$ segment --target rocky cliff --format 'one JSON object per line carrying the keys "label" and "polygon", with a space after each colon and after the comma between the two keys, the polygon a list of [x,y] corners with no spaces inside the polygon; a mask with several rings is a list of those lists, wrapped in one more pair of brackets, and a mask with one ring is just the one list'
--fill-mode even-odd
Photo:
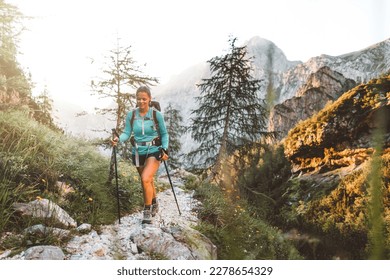
{"label": "rocky cliff", "polygon": [[280,140],[287,135],[288,131],[296,125],[299,121],[307,119],[322,109],[329,102],[334,101],[344,93],[356,85],[355,81],[345,78],[342,74],[332,70],[328,67],[324,66],[314,73],[310,75],[306,83],[299,88],[294,97],[286,100],[279,104],[275,105],[271,111],[268,126],[270,131],[277,132],[277,140]]}
{"label": "rocky cliff", "polygon": [[[390,74],[356,87],[343,94],[340,98],[326,106],[315,115],[299,123],[291,130],[283,141],[285,152],[291,163],[293,175],[287,183],[282,198],[286,206],[280,212],[288,213],[285,217],[295,217],[295,226],[321,235],[321,244],[316,257],[329,258],[326,252],[337,252],[347,259],[367,258],[367,252],[371,250],[370,233],[374,218],[383,224],[382,235],[376,237],[384,253],[381,257],[390,258],[388,243],[390,234],[389,218],[390,172]],[[374,189],[379,192],[378,201],[372,202]],[[376,206],[378,215],[370,215]]]}
{"label": "rocky cliff", "polygon": [[[321,109],[329,100],[334,100],[342,93],[355,85],[354,81],[358,84],[379,76],[387,72],[390,68],[390,38],[384,41],[361,50],[338,56],[321,55],[310,59],[306,62],[294,61],[289,61],[281,50],[274,43],[259,37],[254,37],[247,42],[249,56],[253,57],[254,78],[262,80],[263,86],[259,95],[264,98],[271,84],[274,95],[273,105],[281,105],[276,107],[269,123],[272,129],[278,131],[283,135],[295,124]],[[155,96],[165,108],[169,102],[181,111],[184,121],[184,125],[190,124],[191,117],[190,113],[197,105],[194,98],[200,94],[196,86],[203,78],[209,78],[208,63],[203,63],[187,69],[166,84],[155,89]],[[188,152],[195,146],[189,134],[182,136],[183,148],[183,154]]]}
{"label": "rocky cliff", "polygon": [[[339,154],[343,151],[350,151],[351,157],[354,153],[357,161],[360,157],[369,156],[372,152],[373,143],[372,142],[374,129],[378,126],[378,116],[382,116],[387,122],[385,129],[385,147],[389,146],[389,139],[390,127],[388,121],[390,114],[390,76],[384,76],[383,78],[373,79],[369,83],[360,85],[345,93],[336,101],[328,106],[312,117],[300,123],[290,131],[284,143],[286,155],[288,156],[294,165],[294,171],[323,168],[332,169],[339,167],[338,161]],[[360,149],[364,149],[358,153],[354,152]]]}

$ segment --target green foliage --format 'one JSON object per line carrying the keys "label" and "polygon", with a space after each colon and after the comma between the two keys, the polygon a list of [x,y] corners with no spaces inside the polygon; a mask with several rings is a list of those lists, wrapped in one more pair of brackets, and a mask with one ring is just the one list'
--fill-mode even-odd
{"label": "green foliage", "polygon": [[253,142],[261,136],[265,134],[267,110],[264,105],[264,101],[258,98],[258,93],[261,81],[253,78],[251,72],[251,60],[247,58],[247,50],[246,46],[240,47],[235,46],[236,38],[229,40],[230,46],[230,52],[219,57],[215,57],[208,61],[210,65],[211,77],[203,80],[198,86],[201,90],[201,94],[197,99],[199,107],[192,112],[193,116],[191,127],[193,139],[201,144],[200,146],[189,154],[196,168],[214,166],[213,171],[213,177],[220,174],[222,166],[228,156],[232,154],[237,148],[249,142]]}
{"label": "green foliage", "polygon": [[10,219],[13,214],[12,205],[13,200],[12,197],[11,190],[9,189],[5,186],[5,182],[1,182],[0,187],[0,211],[2,214],[2,216],[0,220],[0,232],[2,232],[9,222]]}
{"label": "green foliage", "polygon": [[50,114],[51,110],[51,102],[46,93],[35,99],[31,95],[32,84],[31,79],[31,75],[26,75],[21,68],[16,58],[18,53],[17,49],[18,45],[19,36],[24,29],[23,23],[28,17],[24,16],[15,6],[8,4],[3,1],[0,1],[0,75],[0,109],[14,108],[15,104],[28,106],[31,110],[30,113],[36,120],[49,126],[53,129],[60,130],[54,123]]}
{"label": "green foliage", "polygon": [[[294,166],[301,174],[288,182],[284,195],[285,205],[280,212],[280,217],[284,224],[295,226],[320,234],[325,242],[331,243],[336,247],[349,251],[349,258],[389,258],[390,247],[389,182],[390,174],[388,140],[390,129],[388,120],[389,110],[388,101],[390,97],[390,76],[388,74],[360,85],[343,94],[340,98],[309,119],[301,122],[291,130],[284,142],[285,151]],[[382,139],[378,143],[375,128],[382,128]]]}
{"label": "green foliage", "polygon": [[378,79],[374,79],[367,83],[356,87],[345,93],[336,101],[328,105],[317,114],[310,118],[297,124],[297,126],[290,130],[284,142],[285,150],[286,154],[295,165],[313,169],[317,168],[321,165],[326,164],[322,159],[327,149],[334,148],[337,152],[342,147],[346,147],[355,148],[355,141],[367,133],[372,133],[372,123],[376,114],[378,109],[386,107],[386,102],[390,97],[390,75]]}
{"label": "green foliage", "polygon": [[138,173],[134,165],[127,160],[122,159],[118,159],[118,184],[120,188],[121,208],[124,214],[125,213],[142,210],[143,206],[143,193],[141,185],[141,181]]}
{"label": "green foliage", "polygon": [[28,80],[19,65],[16,59],[17,53],[18,36],[19,36],[24,28],[22,22],[26,18],[16,7],[1,0],[0,3],[0,57],[0,90],[4,89],[9,92],[15,90],[21,94],[24,97],[30,96],[31,90]]}
{"label": "green foliage", "polygon": [[0,76],[5,75],[6,77],[10,77],[15,76],[19,74],[20,70],[16,62],[17,48],[17,37],[20,32],[22,28],[20,23],[23,18],[23,16],[18,10],[15,6],[9,4],[1,0],[0,3],[0,15],[1,13],[0,22],[0,65],[2,66],[0,69]]}
{"label": "green foliage", "polygon": [[115,107],[105,108],[98,108],[97,113],[104,115],[109,115],[116,124],[116,130],[119,131],[123,130],[126,113],[131,107],[135,107],[135,100],[136,98],[134,90],[141,85],[153,85],[154,83],[158,83],[158,79],[142,74],[142,70],[141,68],[132,57],[131,46],[123,47],[117,44],[116,48],[109,51],[109,55],[105,57],[106,61],[101,77],[99,77],[91,81],[91,86],[94,95],[98,95],[99,98],[104,98],[109,99],[115,103]]}
{"label": "green foliage", "polygon": [[44,91],[38,96],[33,98],[36,104],[36,110],[34,110],[34,119],[43,124],[49,127],[54,130],[61,131],[58,127],[54,122],[52,115],[53,107],[53,100],[51,99],[47,88],[45,87]]}
{"label": "green foliage", "polygon": [[[294,177],[286,184],[286,191],[283,195],[284,206],[280,209],[279,223],[287,227],[295,227],[321,235],[324,243],[333,244],[326,250],[337,250],[342,249],[349,252],[349,258],[358,259],[368,259],[374,248],[382,250],[382,257],[375,258],[389,258],[390,246],[390,216],[388,210],[390,206],[389,196],[390,190],[389,183],[390,151],[386,151],[381,158],[382,168],[378,171],[375,161],[373,166],[371,161],[365,163],[359,168],[350,172],[344,176],[333,180],[327,179],[326,175]],[[373,172],[380,172],[381,176],[375,175],[375,181],[369,175]],[[372,183],[377,180],[376,184]]]}
{"label": "green foliage", "polygon": [[291,167],[289,162],[285,156],[283,146],[272,146],[265,144],[253,144],[240,151],[239,156],[242,160],[237,162],[245,161],[246,163],[241,163],[235,167],[238,172],[237,186],[241,194],[247,198],[249,204],[256,208],[256,214],[271,223],[275,222],[275,212],[280,204],[280,199],[285,190],[285,184],[291,176]]}
{"label": "green foliage", "polygon": [[368,177],[369,189],[371,195],[369,203],[369,226],[370,228],[368,234],[369,241],[368,250],[370,259],[386,259],[386,249],[390,254],[390,247],[386,247],[386,237],[390,240],[390,233],[388,236],[386,233],[384,219],[385,218],[384,211],[384,206],[383,195],[386,194],[385,190],[385,184],[381,183],[383,179],[381,175],[382,163],[381,156],[383,152],[384,141],[386,122],[389,122],[386,115],[383,113],[377,116],[377,128],[375,132],[373,142],[375,151],[372,160],[370,173]]}
{"label": "green foliage", "polygon": [[173,107],[170,102],[167,107],[164,111],[164,116],[169,137],[169,162],[172,168],[178,168],[180,165],[179,159],[181,147],[180,139],[181,135],[186,131],[183,125],[182,126],[183,119],[178,110]]}
{"label": "green foliage", "polygon": [[218,248],[218,259],[299,259],[301,258],[294,246],[284,239],[282,235],[277,229],[270,226],[262,220],[255,217],[253,211],[244,200],[237,197],[229,198],[224,191],[215,185],[203,184],[197,190],[197,195],[203,204],[199,214],[202,221],[197,229],[209,237]]}
{"label": "green foliage", "polygon": [[12,204],[17,201],[24,201],[28,197],[34,197],[38,195],[38,191],[32,187],[21,184],[17,185],[17,183],[12,181],[5,177],[0,180],[0,213],[2,213],[0,220],[0,232],[1,232],[8,228],[19,228],[19,226],[15,220],[14,214],[14,210]]}
{"label": "green foliage", "polygon": [[[89,143],[58,133],[28,118],[28,113],[19,111],[8,112],[0,111],[0,198],[1,208],[4,214],[0,219],[1,231],[15,227],[16,221],[12,211],[12,202],[29,202],[38,196],[52,200],[67,211],[78,223],[87,222],[94,224],[108,223],[112,222],[117,218],[115,185],[106,185],[108,175],[109,159],[103,156]],[[123,199],[128,201],[123,203],[125,211],[130,211],[131,206],[127,203],[137,203],[136,199],[129,201],[131,193],[134,189],[134,181],[135,171],[127,164],[123,164],[122,170],[130,169],[132,173],[120,175],[121,190],[124,194]],[[73,190],[66,194],[61,194],[56,182],[62,182]]]}

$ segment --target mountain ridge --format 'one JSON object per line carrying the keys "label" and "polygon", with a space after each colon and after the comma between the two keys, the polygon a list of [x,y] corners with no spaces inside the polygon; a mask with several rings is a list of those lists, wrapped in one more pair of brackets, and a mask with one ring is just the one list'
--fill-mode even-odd
{"label": "mountain ridge", "polygon": [[[305,62],[297,61],[289,61],[281,50],[272,42],[256,36],[247,41],[249,57],[254,56],[254,78],[263,80],[263,86],[259,96],[264,98],[269,83],[272,83],[276,98],[274,101],[274,105],[280,104],[289,99],[295,97],[298,91],[308,80],[313,73],[326,66],[342,75],[347,79],[360,83],[379,76],[390,69],[390,38],[357,51],[353,51],[339,56],[331,56],[323,54],[312,58]],[[188,69],[180,75],[163,86],[157,87],[154,91],[156,99],[160,101],[163,109],[170,103],[181,112],[184,120],[184,125],[190,125],[190,112],[196,107],[195,97],[200,95],[200,91],[196,87],[196,83],[200,82],[202,78],[208,78],[211,73],[207,70],[207,64],[203,63]],[[183,149],[183,154],[188,152],[196,146],[189,135],[184,135],[181,139],[182,143],[186,143]]]}
{"label": "mountain ridge", "polygon": [[[286,100],[294,97],[300,88],[304,85],[311,75],[326,65],[333,70],[340,73],[346,78],[351,79],[359,83],[378,76],[390,68],[390,38],[362,49],[337,56],[332,56],[324,54],[310,58],[306,62],[298,61],[289,61],[283,51],[272,42],[259,36],[255,36],[244,43],[248,46],[248,55],[253,58],[254,78],[263,80],[263,86],[259,96],[264,98],[268,85],[272,82],[275,98],[274,105],[280,104]],[[174,76],[166,83],[152,88],[153,98],[160,102],[163,110],[170,103],[181,112],[184,120],[183,125],[189,126],[191,117],[191,112],[196,106],[195,97],[199,96],[200,92],[196,85],[201,82],[201,78],[207,78],[211,75],[206,61],[185,68],[181,73]],[[68,130],[77,135],[80,131],[77,126],[88,127],[83,124],[83,120],[79,118],[78,120],[60,120],[60,123],[66,123]],[[189,134],[182,136],[181,141],[186,144],[183,151],[185,153],[191,150],[194,144]],[[84,132],[82,136],[96,137],[96,132]],[[85,121],[89,120],[85,117]]]}

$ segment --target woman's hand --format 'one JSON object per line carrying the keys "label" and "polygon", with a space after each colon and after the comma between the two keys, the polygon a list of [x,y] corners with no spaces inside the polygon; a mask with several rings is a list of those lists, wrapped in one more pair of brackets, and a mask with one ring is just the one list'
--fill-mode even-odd
{"label": "woman's hand", "polygon": [[115,136],[112,140],[111,138],[111,145],[113,146],[117,146],[117,144],[119,140],[119,138]]}
{"label": "woman's hand", "polygon": [[162,148],[160,149],[161,155],[160,159],[163,161],[169,160],[167,159],[169,158],[168,154],[167,150],[166,150]]}

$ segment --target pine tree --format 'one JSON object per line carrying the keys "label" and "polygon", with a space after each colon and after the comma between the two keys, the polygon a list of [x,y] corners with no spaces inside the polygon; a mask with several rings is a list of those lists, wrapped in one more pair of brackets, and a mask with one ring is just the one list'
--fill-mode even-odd
{"label": "pine tree", "polygon": [[53,106],[53,101],[50,96],[50,95],[46,85],[43,91],[40,95],[39,95],[33,98],[35,103],[34,118],[35,119],[39,122],[49,127],[54,130],[62,132],[62,128],[61,130],[54,122],[54,120],[52,116]]}
{"label": "pine tree", "polygon": [[0,0],[0,88],[4,90],[5,88],[10,94],[12,91],[16,91],[23,97],[31,97],[31,87],[30,82],[18,64],[17,60],[19,36],[24,29],[22,22],[29,17],[26,17],[20,12],[17,7],[4,2],[3,0]]}
{"label": "pine tree", "polygon": [[169,137],[169,160],[170,164],[173,168],[177,168],[181,165],[179,160],[181,147],[180,136],[183,134],[185,130],[182,124],[183,120],[182,116],[180,115],[180,111],[174,108],[171,103],[169,103],[164,113],[164,116]]}
{"label": "pine tree", "polygon": [[122,130],[124,126],[125,117],[130,108],[135,106],[135,102],[136,98],[135,93],[135,89],[142,85],[146,85],[150,86],[158,83],[158,79],[143,74],[141,68],[132,57],[131,46],[125,47],[121,47],[118,40],[116,48],[110,51],[110,55],[106,58],[108,61],[105,69],[103,69],[104,78],[100,78],[96,81],[92,79],[91,83],[91,87],[95,95],[97,95],[101,98],[108,98],[115,102],[115,108],[96,108],[98,114],[109,115],[116,124],[115,128],[118,131]]}
{"label": "pine tree", "polygon": [[258,140],[262,136],[269,134],[265,132],[267,111],[264,105],[264,101],[258,97],[259,90],[261,86],[261,81],[253,78],[251,72],[252,72],[251,63],[252,58],[248,58],[246,46],[240,47],[235,46],[237,38],[229,38],[230,49],[227,54],[209,59],[211,77],[206,79],[202,79],[202,83],[198,85],[202,94],[196,98],[199,105],[197,109],[192,111],[192,115],[196,116],[192,119],[191,134],[195,141],[199,142],[200,146],[189,154],[194,164],[195,160],[202,168],[212,168],[211,178],[214,179],[221,174],[223,163],[226,162],[226,158],[240,147]]}
{"label": "pine tree", "polygon": [[16,75],[20,72],[17,65],[16,61],[17,47],[16,45],[19,32],[18,28],[16,27],[23,16],[22,15],[15,6],[6,3],[2,0],[0,0],[0,66],[1,64],[0,73],[1,75],[5,75],[7,77]]}
{"label": "pine tree", "polygon": [[51,114],[53,101],[50,99],[46,88],[41,95],[34,98],[32,95],[32,90],[33,84],[31,78],[31,74],[26,75],[20,66],[17,60],[19,36],[25,29],[23,22],[30,18],[22,14],[17,7],[6,3],[2,0],[0,0],[0,90],[8,94],[8,98],[3,98],[4,104],[0,107],[9,108],[14,108],[15,105],[8,102],[15,96],[19,98],[18,105],[28,105],[30,112],[30,116],[34,119],[57,131],[63,132],[60,128],[55,125]]}

